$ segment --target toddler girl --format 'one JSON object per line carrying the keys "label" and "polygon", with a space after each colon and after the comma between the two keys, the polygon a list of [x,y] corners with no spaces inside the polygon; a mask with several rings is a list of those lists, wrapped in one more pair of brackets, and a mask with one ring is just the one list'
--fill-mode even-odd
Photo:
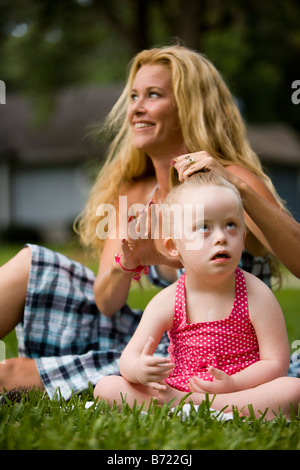
{"label": "toddler girl", "polygon": [[[272,291],[261,281],[252,275],[238,268],[246,233],[241,199],[235,187],[221,176],[209,172],[196,174],[171,190],[164,202],[163,209],[163,223],[170,231],[170,236],[165,237],[164,244],[170,256],[180,260],[186,271],[178,281],[156,295],[147,306],[137,329],[121,356],[120,363],[121,376],[109,376],[100,380],[95,388],[95,397],[104,398],[110,402],[122,403],[122,394],[130,405],[148,403],[154,398],[161,404],[175,399],[175,405],[189,392],[194,392],[187,398],[196,405],[201,403],[209,392],[211,400],[215,394],[214,408],[222,409],[226,406],[235,406],[244,414],[248,413],[248,404],[252,404],[255,413],[259,416],[259,410],[268,409],[265,417],[270,418],[280,411],[288,417],[291,411],[290,403],[296,409],[300,399],[300,379],[286,377],[289,365],[289,345],[282,311]],[[166,330],[170,338],[169,358],[155,356],[155,350]],[[183,231],[178,229],[189,208],[191,224],[184,223]],[[196,210],[204,206],[204,211]]]}

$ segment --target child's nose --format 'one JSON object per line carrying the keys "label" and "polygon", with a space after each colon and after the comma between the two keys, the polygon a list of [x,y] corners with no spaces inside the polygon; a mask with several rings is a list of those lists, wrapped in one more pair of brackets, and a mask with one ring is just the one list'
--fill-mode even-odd
{"label": "child's nose", "polygon": [[224,230],[220,229],[216,229],[215,236],[215,242],[218,244],[223,244],[227,242],[227,238],[225,233]]}

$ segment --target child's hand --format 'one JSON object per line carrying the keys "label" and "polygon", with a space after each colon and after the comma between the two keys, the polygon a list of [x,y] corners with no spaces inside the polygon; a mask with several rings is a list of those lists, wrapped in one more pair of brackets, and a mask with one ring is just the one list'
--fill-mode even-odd
{"label": "child's hand", "polygon": [[227,393],[231,392],[236,391],[234,384],[233,377],[227,374],[223,371],[212,366],[208,367],[208,371],[213,377],[213,381],[209,381],[201,379],[198,377],[192,377],[189,382],[191,384],[189,385],[191,392],[198,393],[210,393],[214,394]]}
{"label": "child's hand", "polygon": [[137,362],[136,367],[136,377],[141,384],[148,386],[156,390],[166,390],[166,385],[164,381],[170,374],[172,369],[174,368],[174,364],[169,361],[171,360],[167,357],[154,357],[153,354],[155,350],[154,345],[154,339],[150,336]]}

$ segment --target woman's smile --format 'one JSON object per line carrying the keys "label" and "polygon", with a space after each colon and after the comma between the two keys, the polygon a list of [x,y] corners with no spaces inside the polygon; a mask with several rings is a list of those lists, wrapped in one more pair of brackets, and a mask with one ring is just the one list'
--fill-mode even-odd
{"label": "woman's smile", "polygon": [[163,151],[173,154],[178,148],[182,149],[183,141],[177,107],[172,89],[171,71],[163,65],[144,65],[138,71],[134,80],[131,92],[131,102],[128,109],[128,119],[132,127],[134,139],[134,146],[138,149],[144,150],[150,156],[156,156]]}

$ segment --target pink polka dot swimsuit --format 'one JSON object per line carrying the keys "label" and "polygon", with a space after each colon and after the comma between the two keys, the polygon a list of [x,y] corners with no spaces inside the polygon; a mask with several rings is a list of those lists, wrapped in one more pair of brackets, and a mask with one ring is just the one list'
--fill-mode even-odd
{"label": "pink polka dot swimsuit", "polygon": [[236,268],[235,275],[235,297],[233,307],[229,316],[220,320],[187,324],[186,319],[185,274],[181,276],[177,282],[175,301],[175,307],[173,327],[168,333],[170,341],[169,352],[171,361],[176,365],[171,374],[164,382],[179,390],[189,392],[189,378],[197,376],[203,379],[212,381],[213,377],[207,371],[209,366],[213,366],[224,371],[229,375],[233,375],[259,360],[259,348],[255,331],[249,317],[246,284],[244,274],[240,268]]}

